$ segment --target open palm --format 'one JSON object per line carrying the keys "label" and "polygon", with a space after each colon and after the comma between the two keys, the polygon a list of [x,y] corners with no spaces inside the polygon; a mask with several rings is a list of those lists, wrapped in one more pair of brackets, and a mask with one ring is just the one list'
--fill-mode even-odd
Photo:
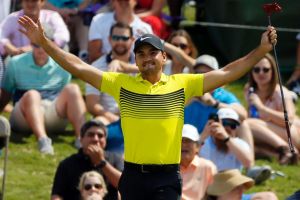
{"label": "open palm", "polygon": [[19,18],[18,23],[25,29],[22,29],[18,30],[28,37],[31,42],[35,44],[41,44],[44,39],[46,38],[44,34],[44,32],[39,20],[38,20],[36,24],[32,19],[25,15]]}

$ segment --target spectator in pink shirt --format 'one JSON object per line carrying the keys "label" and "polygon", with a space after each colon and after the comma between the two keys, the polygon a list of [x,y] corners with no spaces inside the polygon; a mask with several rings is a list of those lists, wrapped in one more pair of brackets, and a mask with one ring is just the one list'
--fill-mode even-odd
{"label": "spectator in pink shirt", "polygon": [[181,158],[180,167],[180,172],[183,180],[182,195],[182,200],[192,200],[199,199],[199,200],[203,198],[206,192],[208,185],[212,183],[214,174],[216,174],[216,166],[210,161],[205,159],[198,156],[199,146],[199,134],[195,126],[188,124],[183,125],[182,138]]}
{"label": "spectator in pink shirt", "polygon": [[70,39],[70,35],[68,30],[61,16],[56,12],[48,10],[43,10],[41,9],[45,2],[45,0],[22,0],[21,2],[23,10],[18,11],[14,12],[7,16],[2,22],[0,27],[1,31],[0,40],[0,51],[1,55],[8,55],[12,56],[27,52],[31,50],[30,42],[27,37],[20,32],[21,26],[17,22],[20,16],[27,15],[35,21],[39,19],[42,24],[50,24],[52,29],[54,30],[54,40],[60,47],[64,47],[68,43]]}

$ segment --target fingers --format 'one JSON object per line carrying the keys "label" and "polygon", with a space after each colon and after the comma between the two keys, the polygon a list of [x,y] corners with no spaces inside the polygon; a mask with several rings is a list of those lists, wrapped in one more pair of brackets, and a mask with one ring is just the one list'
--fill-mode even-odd
{"label": "fingers", "polygon": [[272,26],[268,26],[268,35],[270,43],[274,45],[277,43],[277,34],[276,29]]}

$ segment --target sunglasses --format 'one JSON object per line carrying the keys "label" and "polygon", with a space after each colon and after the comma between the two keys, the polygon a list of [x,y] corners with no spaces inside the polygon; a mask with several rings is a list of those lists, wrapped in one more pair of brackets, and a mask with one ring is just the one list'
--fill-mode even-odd
{"label": "sunglasses", "polygon": [[171,44],[182,49],[183,50],[187,49],[188,47],[188,45],[187,44],[179,43],[180,44],[173,43],[175,44]]}
{"label": "sunglasses", "polygon": [[120,40],[125,42],[126,41],[127,41],[131,38],[127,36],[116,35],[112,35],[111,37],[113,41],[120,41]]}
{"label": "sunglasses", "polygon": [[94,184],[85,184],[84,187],[85,190],[88,191],[91,189],[92,189],[92,187],[96,188],[97,189],[101,189],[102,188],[102,184],[96,184],[98,183]]}
{"label": "sunglasses", "polygon": [[239,124],[231,120],[224,120],[223,118],[222,123],[222,125],[225,127],[229,127],[234,130],[239,126]]}
{"label": "sunglasses", "polygon": [[270,70],[270,68],[262,67],[254,67],[253,70],[254,73],[259,74],[261,70],[263,73],[268,73]]}

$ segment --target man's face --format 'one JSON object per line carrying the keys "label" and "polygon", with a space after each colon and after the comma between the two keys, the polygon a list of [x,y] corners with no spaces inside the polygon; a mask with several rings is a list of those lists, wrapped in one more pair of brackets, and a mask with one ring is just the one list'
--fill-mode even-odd
{"label": "man's face", "polygon": [[132,36],[130,36],[130,30],[126,28],[119,28],[117,27],[113,29],[112,34],[109,38],[110,43],[112,48],[113,53],[117,55],[118,56],[122,56],[126,54],[130,51],[132,44],[134,40]]}
{"label": "man's face", "polygon": [[141,73],[146,74],[150,74],[157,73],[162,71],[162,67],[166,61],[166,53],[161,51],[161,50],[156,49],[156,48],[149,44],[144,44],[136,50],[135,56],[136,64],[138,67]]}
{"label": "man's face", "polygon": [[84,135],[81,139],[82,148],[85,149],[86,149],[91,145],[100,145],[100,147],[104,149],[106,145],[106,135],[104,130],[103,129],[96,126],[92,126],[86,131]]}
{"label": "man's face", "polygon": [[190,139],[184,137],[182,138],[181,155],[181,162],[184,163],[189,163],[193,160],[195,155],[198,153],[199,149],[199,148],[196,142],[195,142]]}
{"label": "man's face", "polygon": [[30,17],[33,16],[38,16],[39,13],[44,4],[44,0],[22,0],[22,7],[24,11],[24,14],[30,16]]}

